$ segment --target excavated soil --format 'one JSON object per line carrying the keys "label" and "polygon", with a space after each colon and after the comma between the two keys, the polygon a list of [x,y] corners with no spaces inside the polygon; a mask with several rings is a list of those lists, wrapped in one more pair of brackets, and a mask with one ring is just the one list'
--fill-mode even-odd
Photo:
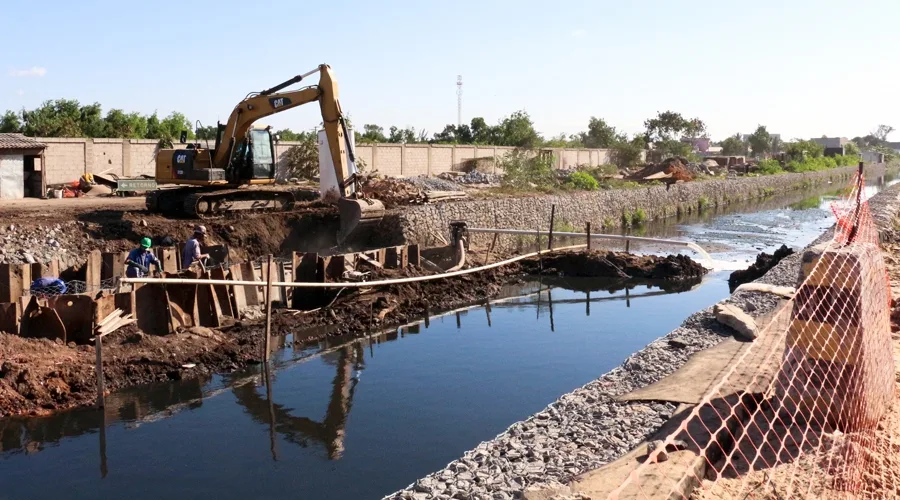
{"label": "excavated soil", "polygon": [[622,252],[602,251],[591,252],[563,253],[543,257],[540,261],[529,261],[525,266],[526,271],[535,273],[556,274],[574,277],[593,277],[656,280],[678,280],[702,277],[708,270],[685,255],[671,255],[664,257],[650,255],[642,256]]}
{"label": "excavated soil", "polygon": [[[147,336],[131,326],[104,337],[103,347],[105,388],[109,391],[135,385],[194,377],[206,374],[231,371],[259,360],[261,337],[239,327],[224,328],[219,331],[196,327],[181,333],[164,336]],[[44,414],[57,410],[93,404],[96,398],[95,351],[93,346],[66,345],[45,339],[27,339],[0,332],[0,413],[0,417],[21,414]]]}
{"label": "excavated soil", "polygon": [[784,244],[772,254],[768,254],[763,252],[758,255],[754,264],[744,270],[733,271],[729,278],[729,286],[732,292],[742,284],[752,282],[764,275],[784,258],[793,254],[795,252]]}

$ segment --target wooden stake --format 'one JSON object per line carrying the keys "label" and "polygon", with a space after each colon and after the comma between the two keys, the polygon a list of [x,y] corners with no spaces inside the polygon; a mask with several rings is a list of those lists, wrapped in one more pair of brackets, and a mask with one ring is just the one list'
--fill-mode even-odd
{"label": "wooden stake", "polygon": [[488,261],[497,241],[499,234],[500,233],[494,233],[493,239],[488,251],[486,255],[483,263],[482,266],[487,265]]}
{"label": "wooden stake", "polygon": [[271,330],[271,319],[272,303],[271,299],[272,285],[272,255],[269,253],[267,261],[267,281],[265,293],[266,311],[266,321],[264,345],[264,362],[268,362],[270,354]]}
{"label": "wooden stake", "polygon": [[625,251],[626,253],[630,253],[630,240],[626,240],[625,245]]}
{"label": "wooden stake", "polygon": [[550,225],[548,241],[548,250],[552,250],[553,242],[553,235],[555,220],[555,204],[551,204],[551,210]]}
{"label": "wooden stake", "polygon": [[588,220],[588,222],[586,222],[586,236],[587,240],[586,243],[587,247],[587,251],[590,252],[591,250],[591,224]]}
{"label": "wooden stake", "polygon": [[104,408],[105,404],[105,399],[104,395],[105,389],[105,384],[102,363],[102,338],[98,333],[95,337],[95,344],[96,362],[95,367],[97,375],[97,408]]}

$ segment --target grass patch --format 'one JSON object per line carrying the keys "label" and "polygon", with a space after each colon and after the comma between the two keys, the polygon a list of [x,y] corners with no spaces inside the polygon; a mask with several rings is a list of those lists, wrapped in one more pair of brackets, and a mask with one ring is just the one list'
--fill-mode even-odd
{"label": "grass patch", "polygon": [[711,206],[711,202],[709,198],[703,195],[701,195],[698,199],[698,208],[701,212],[707,209]]}

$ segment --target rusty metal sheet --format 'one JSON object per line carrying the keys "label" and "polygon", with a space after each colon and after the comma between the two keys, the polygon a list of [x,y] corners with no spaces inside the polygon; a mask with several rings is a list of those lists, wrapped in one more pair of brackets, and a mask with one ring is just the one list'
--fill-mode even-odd
{"label": "rusty metal sheet", "polygon": [[170,322],[167,305],[168,301],[168,297],[165,289],[162,285],[154,284],[148,284],[140,287],[134,292],[137,324],[140,330],[147,334],[160,335],[164,335],[170,332]]}
{"label": "rusty metal sheet", "polygon": [[0,303],[0,332],[18,335],[20,332],[21,307],[18,302],[10,302],[8,303]]}
{"label": "rusty metal sheet", "polygon": [[55,310],[65,328],[67,341],[73,341],[77,343],[88,343],[92,335],[92,330],[94,310],[93,301],[89,295],[60,295],[47,298],[48,307]]}

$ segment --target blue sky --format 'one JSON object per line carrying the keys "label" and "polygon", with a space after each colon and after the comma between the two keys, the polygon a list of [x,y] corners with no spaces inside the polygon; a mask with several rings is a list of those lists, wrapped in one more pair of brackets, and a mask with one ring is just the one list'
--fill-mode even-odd
{"label": "blue sky", "polygon": [[[334,69],[340,85],[342,105],[357,126],[368,123],[426,128],[431,134],[456,121],[456,75],[463,75],[463,121],[482,115],[490,124],[518,109],[526,109],[544,136],[581,131],[593,115],[629,132],[639,132],[645,119],[667,109],[702,118],[716,140],[737,132],[751,132],[759,122],[785,138],[864,135],[883,122],[900,128],[900,64],[897,59],[900,2],[896,0],[760,0],[530,1],[384,1],[380,2],[244,1],[162,1],[149,2],[2,0],[0,40],[0,110],[37,107],[43,100],[64,97],[142,113],[179,111],[208,125],[224,118],[246,93],[266,88],[327,61]],[[285,112],[265,122],[280,128],[307,129],[320,122],[316,105]]]}

